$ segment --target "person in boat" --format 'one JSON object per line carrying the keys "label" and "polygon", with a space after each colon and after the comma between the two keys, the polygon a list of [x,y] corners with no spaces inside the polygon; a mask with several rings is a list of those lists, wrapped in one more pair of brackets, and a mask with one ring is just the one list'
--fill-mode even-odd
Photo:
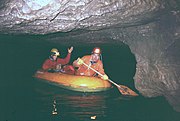
{"label": "person in boat", "polygon": [[[99,47],[95,47],[92,52],[91,55],[86,55],[81,58],[79,58],[73,62],[73,65],[75,69],[75,75],[93,76],[97,76],[100,77],[105,80],[108,80],[108,76],[105,74],[102,61],[101,60],[102,56],[101,55],[101,49]],[[99,75],[91,69],[84,65],[83,63],[87,64],[90,68],[91,67],[96,70],[102,74],[103,74],[103,76]]]}
{"label": "person in boat", "polygon": [[55,48],[51,49],[49,58],[45,60],[42,66],[42,68],[44,71],[53,72],[59,72],[71,74],[74,74],[75,70],[74,72],[74,69],[72,65],[65,65],[69,63],[71,56],[72,50],[73,52],[73,47],[70,48],[68,48],[68,53],[66,57],[65,58],[61,58],[57,57],[61,55],[60,54],[58,50],[58,49]]}

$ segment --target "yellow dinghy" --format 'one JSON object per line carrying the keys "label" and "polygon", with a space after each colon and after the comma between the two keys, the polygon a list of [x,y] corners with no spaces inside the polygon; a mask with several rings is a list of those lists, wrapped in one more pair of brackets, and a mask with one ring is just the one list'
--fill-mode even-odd
{"label": "yellow dinghy", "polygon": [[86,92],[95,92],[104,91],[110,89],[112,87],[110,82],[108,81],[106,81],[96,77],[80,76],[65,74],[58,72],[53,73],[41,71],[39,69],[35,74],[34,76],[35,78],[43,80],[52,84],[54,84],[63,88],[64,88],[75,91]]}

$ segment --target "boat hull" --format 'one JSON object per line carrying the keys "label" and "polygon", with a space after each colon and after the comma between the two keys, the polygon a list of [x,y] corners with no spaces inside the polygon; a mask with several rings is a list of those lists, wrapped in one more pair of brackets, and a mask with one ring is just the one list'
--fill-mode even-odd
{"label": "boat hull", "polygon": [[109,83],[109,82],[96,77],[80,76],[66,74],[60,73],[52,73],[41,71],[37,71],[35,75],[33,76],[36,78],[44,81],[57,86],[70,90],[82,92],[94,92],[105,91],[111,88],[112,88],[111,83]]}

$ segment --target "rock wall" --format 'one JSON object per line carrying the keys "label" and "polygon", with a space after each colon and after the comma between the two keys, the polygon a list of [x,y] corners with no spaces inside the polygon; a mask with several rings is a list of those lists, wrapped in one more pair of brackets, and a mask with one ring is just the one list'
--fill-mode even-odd
{"label": "rock wall", "polygon": [[0,30],[4,32],[10,33],[25,33],[44,34],[56,32],[65,32],[80,29],[93,30],[97,30],[106,28],[111,27],[118,27],[134,25],[140,24],[142,22],[148,21],[158,15],[160,11],[164,9],[164,3],[160,0],[97,0],[39,0],[11,0],[7,1],[1,1],[6,5],[2,5],[0,13],[0,22],[4,24],[0,26]]}

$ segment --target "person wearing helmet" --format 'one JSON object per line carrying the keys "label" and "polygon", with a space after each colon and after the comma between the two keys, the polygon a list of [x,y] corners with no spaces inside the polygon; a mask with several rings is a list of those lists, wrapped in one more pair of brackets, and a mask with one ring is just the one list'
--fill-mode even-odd
{"label": "person wearing helmet", "polygon": [[[64,58],[63,59],[58,57],[59,55],[60,57],[60,54],[58,50],[58,49],[55,48],[51,49],[49,58],[45,60],[45,61],[42,66],[42,68],[44,71],[53,72],[62,72],[72,74],[74,74],[74,68],[72,66],[68,65],[65,64],[68,64],[69,63],[72,51],[73,51],[73,47],[69,48],[68,49],[68,53],[66,57]],[[62,68],[63,65],[65,65],[67,66],[65,66]]]}
{"label": "person wearing helmet", "polygon": [[[76,70],[75,71],[75,75],[93,76],[97,76],[100,77],[105,80],[109,79],[107,78],[109,77],[105,74],[102,61],[101,60],[101,49],[99,47],[95,47],[92,52],[91,55],[86,55],[81,58],[79,58],[73,62],[73,65]],[[96,70],[102,74],[104,75],[101,77],[101,76],[96,74],[96,72],[95,72],[91,69],[84,65],[83,63],[87,64],[90,67]]]}

